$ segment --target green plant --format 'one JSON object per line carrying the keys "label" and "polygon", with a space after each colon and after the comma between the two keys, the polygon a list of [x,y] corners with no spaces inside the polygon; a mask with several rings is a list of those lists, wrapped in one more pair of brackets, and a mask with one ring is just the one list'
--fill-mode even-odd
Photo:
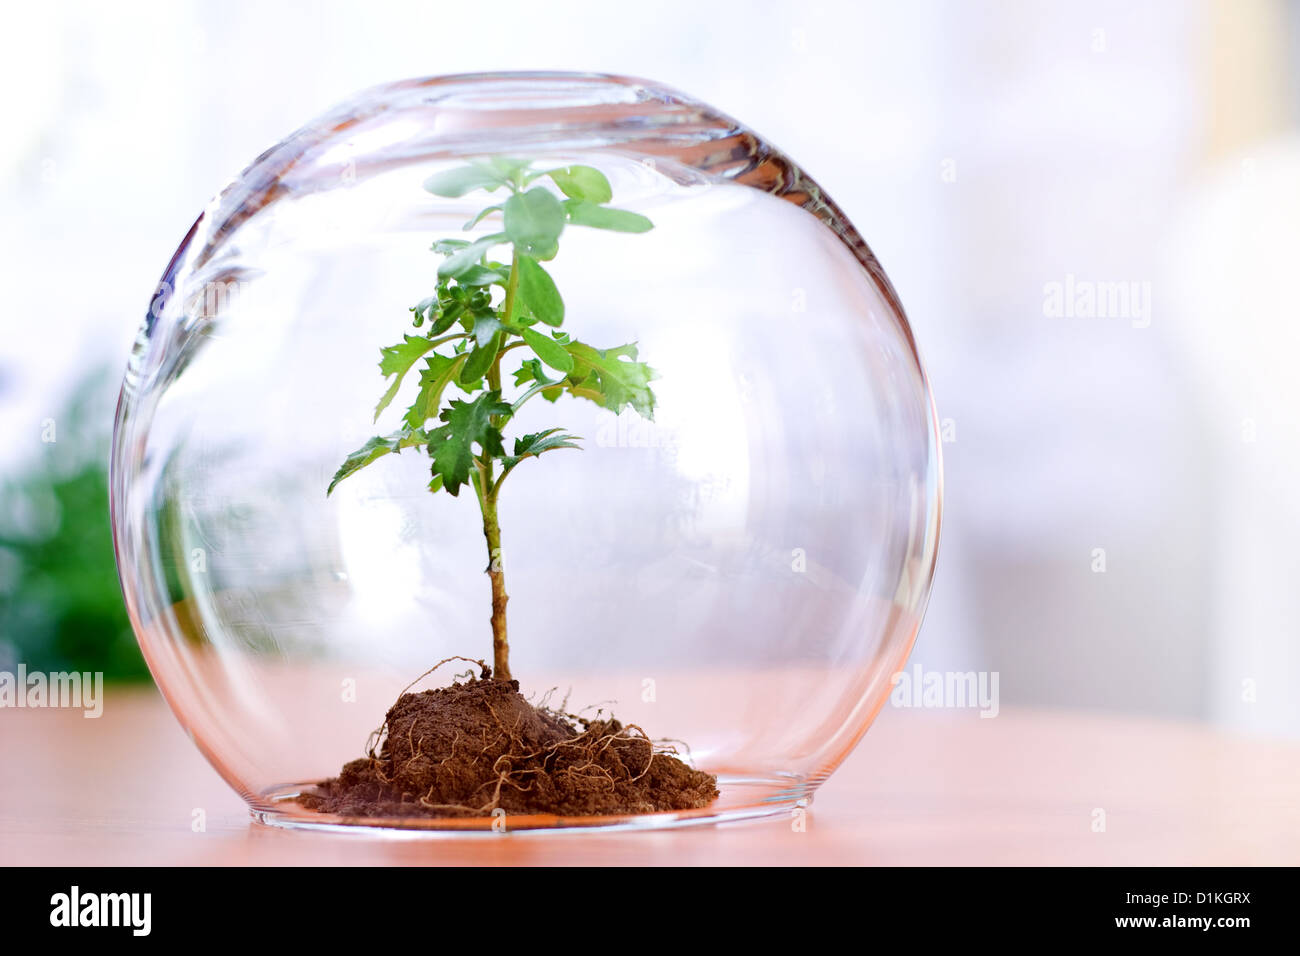
{"label": "green plant", "polygon": [[[423,186],[434,195],[456,198],[477,190],[508,193],[503,202],[486,206],[464,226],[467,231],[500,218],[501,229],[479,239],[440,239],[431,248],[442,256],[435,293],[412,307],[414,327],[425,330],[381,351],[380,372],[393,380],[375,408],[375,421],[394,399],[406,375],[420,362],[419,389],[396,432],[373,438],[347,457],[332,479],[326,494],[345,478],[382,457],[409,448],[424,448],[432,459],[430,491],[457,495],[465,483],[474,490],[482,514],[492,598],[493,672],[498,679],[510,680],[505,580],[497,502],[505,479],[525,460],[559,449],[578,448],[579,438],[557,427],[518,436],[506,452],[504,430],[523,405],[538,396],[552,402],[567,394],[592,401],[616,414],[626,407],[651,420],[656,400],[649,383],[657,376],[647,364],[638,362],[636,343],[601,350],[574,339],[560,330],[566,316],[563,299],[543,264],[557,256],[561,234],[568,224],[637,234],[653,228],[647,217],[608,206],[613,194],[607,178],[596,168],[578,165],[535,170],[531,162],[495,157],[433,175]],[[503,391],[502,359],[517,348],[526,350],[520,366],[512,372],[517,395],[510,400]],[[491,258],[498,246],[510,246],[509,263]],[[443,400],[449,386],[472,398]],[[564,198],[539,181],[549,179]]]}
{"label": "green plant", "polygon": [[127,617],[117,576],[108,513],[108,428],[117,391],[106,370],[93,370],[77,383],[68,404],[57,413],[57,440],[40,446],[40,455],[15,479],[0,480],[0,670],[10,654],[34,671],[102,671],[107,681],[148,681],[149,674]]}

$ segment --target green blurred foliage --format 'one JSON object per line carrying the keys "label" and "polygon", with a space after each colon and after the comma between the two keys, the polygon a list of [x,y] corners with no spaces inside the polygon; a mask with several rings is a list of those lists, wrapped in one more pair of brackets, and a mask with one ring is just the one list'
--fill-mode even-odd
{"label": "green blurred foliage", "polygon": [[109,520],[107,463],[114,394],[105,375],[96,374],[81,383],[68,407],[53,420],[53,442],[48,420],[33,440],[42,442],[39,451],[20,477],[0,481],[0,657],[24,662],[32,670],[103,671],[106,681],[147,680],[149,675],[127,618],[116,571]]}

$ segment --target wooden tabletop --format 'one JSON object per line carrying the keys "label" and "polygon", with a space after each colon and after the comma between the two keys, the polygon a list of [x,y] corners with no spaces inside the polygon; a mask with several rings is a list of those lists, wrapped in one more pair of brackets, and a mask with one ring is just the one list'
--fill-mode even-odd
{"label": "wooden tabletop", "polygon": [[[599,835],[516,834],[398,839],[283,831],[252,824],[242,801],[208,766],[152,689],[111,690],[99,720],[68,710],[0,710],[0,864],[126,865],[389,864],[990,864],[1248,865],[1300,863],[1300,743],[1232,737],[1202,726],[1095,714],[1004,710],[992,720],[965,713],[886,709],[854,753],[819,791],[802,832],[784,820],[670,832]],[[207,828],[194,832],[195,810],[202,810]]]}

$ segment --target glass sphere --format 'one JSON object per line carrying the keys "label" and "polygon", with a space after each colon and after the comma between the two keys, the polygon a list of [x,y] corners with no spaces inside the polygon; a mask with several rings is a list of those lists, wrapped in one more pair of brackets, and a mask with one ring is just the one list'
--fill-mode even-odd
{"label": "glass sphere", "polygon": [[[605,76],[537,73],[429,78],[381,87],[343,104],[264,153],[204,209],[164,271],[128,362],[117,415],[112,458],[112,519],[123,589],[138,639],[163,695],[202,751],[263,822],[319,824],[293,795],[357,757],[401,690],[436,662],[454,655],[491,659],[490,600],[482,522],[473,494],[429,494],[429,457],[417,448],[379,461],[325,494],[333,472],[348,453],[392,427],[372,414],[384,386],[378,351],[412,332],[410,311],[436,284],[435,239],[489,233],[490,222],[462,231],[487,194],[442,198],[421,188],[428,176],[476,157],[524,157],[546,167],[586,163],[609,178],[615,206],[648,215],[655,228],[637,235],[568,226],[549,270],[566,302],[565,332],[601,348],[632,342],[658,374],[653,422],[567,396],[522,408],[516,434],[557,425],[582,438],[582,448],[525,462],[499,501],[514,675],[531,699],[607,711],[669,741],[696,767],[718,774],[721,798],[704,811],[554,823],[638,827],[784,813],[806,802],[867,730],[910,651],[930,589],[940,521],[941,473],[936,417],[914,340],[893,287],[857,231],[811,178],[759,136],[709,106],[646,82]],[[445,682],[466,666],[455,662],[423,682]],[[438,828],[444,821],[406,818],[401,826]]]}

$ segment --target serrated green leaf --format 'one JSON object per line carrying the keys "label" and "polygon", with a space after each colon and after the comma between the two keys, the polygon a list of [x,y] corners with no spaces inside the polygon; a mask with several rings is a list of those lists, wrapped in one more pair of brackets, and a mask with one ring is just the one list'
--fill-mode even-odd
{"label": "serrated green leaf", "polygon": [[442,488],[454,496],[458,496],[460,486],[469,482],[469,471],[473,463],[473,452],[470,446],[454,438],[450,426],[443,426],[430,432],[428,450],[432,460],[431,473],[442,480]]}
{"label": "serrated green leaf", "polygon": [[377,436],[370,439],[360,448],[348,455],[333,477],[327,489],[327,497],[341,481],[382,457],[392,453],[397,453],[406,448],[426,444],[429,438],[421,429],[403,429],[386,436]]}
{"label": "serrated green leaf", "polygon": [[550,380],[542,370],[542,365],[539,359],[529,359],[524,361],[515,373],[515,386],[523,386],[532,383],[550,384],[559,385],[563,383],[563,379]]}
{"label": "serrated green leaf", "polygon": [[524,192],[512,195],[504,205],[504,234],[514,245],[518,252],[538,258],[549,258],[553,256],[565,224],[565,211],[559,200],[548,189],[537,187]]}
{"label": "serrated green leaf", "polygon": [[492,422],[493,416],[509,414],[510,406],[502,401],[499,389],[483,393],[471,401],[453,400],[440,415],[440,419],[447,423],[429,434],[427,443],[433,462],[433,473],[442,477],[444,489],[456,497],[461,485],[468,483],[474,457],[473,446],[477,443],[485,455],[493,457],[501,455],[503,449],[499,430]]}
{"label": "serrated green leaf", "polygon": [[548,366],[566,374],[574,370],[574,357],[570,355],[565,346],[531,328],[523,328],[520,333],[527,344],[538,357]]}
{"label": "serrated green leaf", "polygon": [[521,304],[531,315],[547,325],[558,326],[564,321],[564,303],[552,278],[538,262],[529,256],[521,255],[518,260],[519,278],[517,294]]}
{"label": "serrated green leaf", "polygon": [[500,457],[507,472],[511,470],[521,461],[529,457],[536,457],[546,452],[565,448],[574,449],[582,449],[577,443],[580,439],[557,427],[540,432],[524,435],[516,439],[512,455]]}
{"label": "serrated green leaf", "polygon": [[531,359],[525,361],[515,374],[515,384],[521,386],[530,383],[540,384],[547,387],[543,387],[540,393],[544,399],[553,403],[562,395],[566,382],[564,378],[552,380],[548,378],[542,370],[542,362],[538,359]]}
{"label": "serrated green leaf", "polygon": [[515,440],[513,453],[516,457],[528,454],[539,454],[545,451],[561,447],[578,447],[567,443],[580,439],[576,436],[566,433],[559,427],[525,435]]}
{"label": "serrated green leaf", "polygon": [[[626,406],[632,408],[645,418],[652,420],[655,398],[649,384],[657,375],[649,365],[635,361],[638,353],[635,343],[605,350],[598,350],[580,342],[572,342],[563,347],[574,357],[575,367],[569,377],[570,389],[576,395],[589,398],[598,404],[616,413]],[[587,393],[594,393],[600,398]]]}
{"label": "serrated green leaf", "polygon": [[570,222],[577,225],[629,233],[643,233],[653,228],[653,223],[645,216],[625,210],[615,209],[575,199],[569,199],[562,202]]}
{"label": "serrated green leaf", "polygon": [[423,188],[436,195],[451,198],[458,198],[472,191],[479,189],[493,190],[508,183],[508,178],[499,171],[487,165],[473,164],[446,170],[432,175],[424,181]]}
{"label": "serrated green leaf", "polygon": [[376,406],[374,416],[375,421],[394,398],[406,374],[416,362],[434,347],[433,341],[425,337],[405,335],[403,343],[381,349],[380,371],[384,377],[396,376],[393,381]]}
{"label": "serrated green leaf", "polygon": [[404,420],[409,428],[420,428],[431,418],[437,414],[443,393],[455,376],[459,367],[465,360],[464,356],[450,357],[435,353],[426,359],[426,368],[421,372],[420,387],[415,400],[405,413]]}
{"label": "serrated green leaf", "polygon": [[612,197],[612,190],[608,180],[603,173],[593,167],[582,165],[574,165],[547,171],[544,175],[549,176],[566,196],[570,198],[599,204],[609,202]]}

